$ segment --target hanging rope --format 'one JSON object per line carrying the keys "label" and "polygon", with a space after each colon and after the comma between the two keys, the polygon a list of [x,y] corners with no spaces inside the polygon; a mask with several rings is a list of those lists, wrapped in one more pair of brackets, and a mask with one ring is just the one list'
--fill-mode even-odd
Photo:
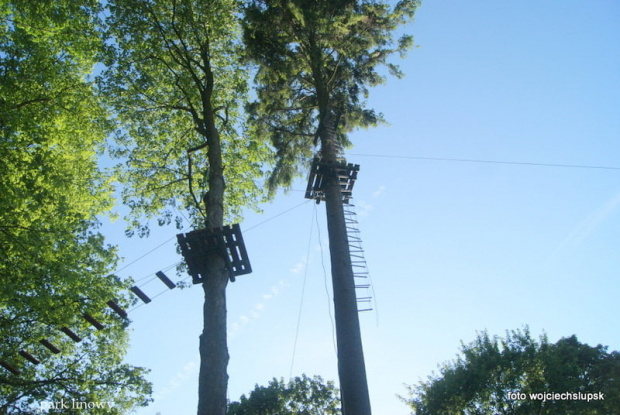
{"label": "hanging rope", "polygon": [[313,211],[313,216],[310,221],[311,223],[308,243],[306,257],[306,262],[304,272],[301,296],[296,329],[293,350],[291,365],[289,375],[289,379],[293,378],[292,377],[293,370],[295,358],[301,319],[304,299],[305,291],[308,269],[309,258],[311,246],[314,224],[316,213],[316,207]]}

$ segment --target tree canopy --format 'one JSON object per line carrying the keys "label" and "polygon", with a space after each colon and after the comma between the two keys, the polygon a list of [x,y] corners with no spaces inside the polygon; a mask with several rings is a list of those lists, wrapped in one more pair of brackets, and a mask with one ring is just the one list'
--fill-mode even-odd
{"label": "tree canopy", "polygon": [[[256,79],[258,100],[248,108],[253,117],[253,127],[260,136],[269,137],[277,152],[277,161],[269,183],[272,190],[279,184],[288,185],[306,164],[319,140],[327,140],[326,129],[335,133],[334,139],[341,145],[348,144],[347,133],[358,127],[369,127],[382,120],[382,116],[366,106],[369,88],[386,81],[381,67],[387,68],[387,72],[398,77],[403,76],[398,67],[387,59],[396,52],[402,56],[413,44],[413,38],[408,34],[394,40],[394,31],[412,18],[419,4],[419,0],[400,0],[393,8],[384,2],[372,0],[251,0],[247,6],[244,24],[244,37],[250,59],[259,65]],[[323,146],[334,144],[323,142]]]}
{"label": "tree canopy", "polygon": [[[106,301],[115,299],[124,308],[130,304],[126,283],[110,273],[118,260],[116,249],[107,245],[98,230],[97,216],[108,214],[113,202],[110,177],[98,168],[96,151],[105,140],[108,132],[105,112],[86,79],[92,68],[101,40],[96,31],[96,20],[100,9],[98,1],[77,2],[60,0],[52,2],[18,1],[0,1],[0,155],[0,320],[0,359],[17,371],[19,375],[0,367],[0,413],[26,413],[44,401],[53,401],[62,397],[83,400],[109,400],[115,402],[116,411],[120,412],[146,403],[151,387],[143,378],[145,370],[121,363],[127,345],[126,322],[107,309]],[[83,316],[87,313],[106,326],[105,330],[94,332]],[[56,355],[39,343],[44,338],[61,350]],[[84,339],[79,343],[74,342],[62,330],[66,327]],[[41,362],[36,365],[19,355],[23,350]]]}
{"label": "tree canopy", "polygon": [[340,414],[340,401],[338,391],[331,380],[325,383],[319,375],[311,378],[304,374],[300,377],[296,377],[287,383],[282,379],[278,380],[274,378],[267,386],[256,385],[254,390],[250,392],[249,396],[242,395],[238,402],[231,402],[228,407],[228,415],[333,415]]}
{"label": "tree canopy", "polygon": [[510,415],[549,414],[600,415],[614,413],[620,406],[620,353],[616,351],[608,352],[606,347],[599,345],[593,347],[579,342],[576,336],[565,337],[554,343],[550,343],[545,335],[538,340],[533,339],[527,329],[508,332],[505,338],[491,337],[484,331],[473,342],[461,347],[461,355],[455,360],[442,365],[439,373],[410,388],[410,397],[404,400],[416,415],[443,415],[462,414],[466,415],[499,414]]}
{"label": "tree canopy", "polygon": [[[248,97],[247,68],[242,64],[238,17],[241,5],[237,0],[199,1],[115,0],[109,2],[107,68],[99,83],[103,96],[107,97],[119,124],[112,154],[121,157],[120,176],[124,184],[123,202],[131,209],[133,229],[146,234],[145,218],[156,218],[160,224],[182,220],[176,209],[188,211],[194,226],[203,227],[210,208],[220,206],[229,221],[238,217],[243,207],[254,206],[261,192],[258,180],[262,177],[262,165],[269,157],[269,149],[245,131],[240,108]],[[206,200],[218,191],[212,187],[217,183],[225,188],[223,200]]]}

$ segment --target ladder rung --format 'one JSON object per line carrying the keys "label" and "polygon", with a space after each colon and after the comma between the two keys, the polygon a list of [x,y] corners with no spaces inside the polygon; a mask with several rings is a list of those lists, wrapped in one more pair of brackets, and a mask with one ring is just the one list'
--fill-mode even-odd
{"label": "ladder rung", "polygon": [[82,341],[82,337],[81,339],[77,334],[67,327],[62,327],[60,330],[73,340],[73,341],[77,343]]}
{"label": "ladder rung", "polygon": [[41,362],[29,353],[24,350],[20,350],[19,353],[20,355],[35,365],[37,365],[41,363]]}
{"label": "ladder rung", "polygon": [[114,301],[113,300],[109,300],[107,303],[108,306],[120,316],[124,318],[127,318],[127,312],[122,308]]}
{"label": "ladder rung", "polygon": [[59,354],[61,351],[46,339],[41,339],[39,342],[54,354]]}
{"label": "ladder rung", "polygon": [[156,274],[156,275],[169,289],[173,289],[176,288],[176,284],[169,279],[162,271],[158,271]]}
{"label": "ladder rung", "polygon": [[84,313],[83,315],[84,319],[90,323],[92,325],[98,330],[103,330],[105,326],[98,321],[91,315],[87,313]]}
{"label": "ladder rung", "polygon": [[143,292],[136,286],[134,286],[129,289],[145,303],[147,303],[151,302],[151,299]]}
{"label": "ladder rung", "polygon": [[16,368],[8,363],[4,361],[0,361],[0,365],[15,375],[18,376],[21,374],[21,371]]}

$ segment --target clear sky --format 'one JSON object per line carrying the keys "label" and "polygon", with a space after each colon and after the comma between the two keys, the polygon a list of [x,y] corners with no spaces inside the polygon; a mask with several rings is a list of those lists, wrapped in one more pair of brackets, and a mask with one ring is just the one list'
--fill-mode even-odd
{"label": "clear sky", "polygon": [[[620,169],[573,168],[534,165],[549,164],[620,167],[620,3],[614,0],[578,1],[487,1],[425,0],[409,30],[418,45],[401,63],[406,77],[371,90],[370,106],[383,113],[390,124],[350,135],[355,147],[348,150],[347,161],[362,165],[353,194],[374,291],[374,310],[360,314],[372,408],[376,415],[407,415],[410,411],[395,395],[407,393],[404,384],[416,384],[458,353],[460,341],[471,342],[481,329],[499,335],[528,324],[534,337],[546,332],[552,342],[575,333],[580,341],[620,349],[617,319],[620,312]],[[232,401],[276,376],[317,375],[338,382],[331,316],[333,312],[324,204],[303,203],[304,177],[292,191],[263,206],[263,214],[248,213],[241,225],[254,272],[240,277],[228,287],[229,344],[229,396]],[[195,414],[197,402],[198,336],[201,330],[202,288],[169,291],[157,279],[142,288],[147,294],[160,297],[132,312],[132,341],[127,362],[151,368],[155,402],[138,415]],[[175,228],[158,228],[149,239],[124,239],[121,221],[103,228],[129,265],[119,275],[148,280],[182,259],[175,252]]]}

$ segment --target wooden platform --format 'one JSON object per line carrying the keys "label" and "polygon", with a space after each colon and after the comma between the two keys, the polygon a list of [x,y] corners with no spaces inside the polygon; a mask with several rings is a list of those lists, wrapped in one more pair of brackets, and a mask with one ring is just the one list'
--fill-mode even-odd
{"label": "wooden platform", "polygon": [[235,276],[247,274],[252,272],[247,252],[238,223],[233,225],[212,229],[202,229],[193,231],[186,234],[178,234],[177,237],[181,250],[183,256],[188,266],[188,272],[192,277],[194,284],[202,283],[207,278],[208,260],[209,255],[214,253],[218,255],[223,259],[231,281],[235,281]]}
{"label": "wooden platform", "polygon": [[305,198],[310,199],[314,199],[318,203],[325,200],[325,186],[327,177],[337,177],[340,185],[343,203],[348,204],[352,196],[352,192],[360,166],[349,163],[341,162],[335,162],[329,163],[321,161],[318,157],[314,157],[309,175]]}

